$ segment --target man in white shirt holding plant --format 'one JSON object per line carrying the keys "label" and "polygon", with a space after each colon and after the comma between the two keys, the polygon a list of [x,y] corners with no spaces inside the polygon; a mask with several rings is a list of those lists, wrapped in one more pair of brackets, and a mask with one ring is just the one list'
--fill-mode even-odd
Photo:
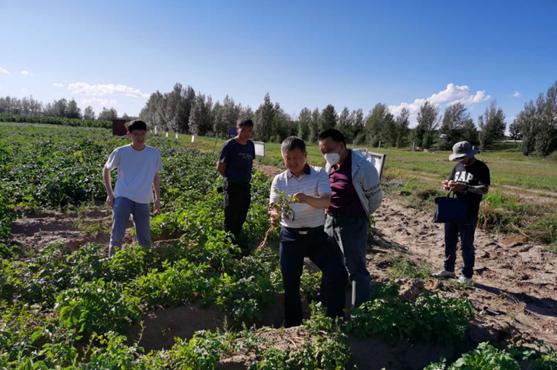
{"label": "man in white shirt holding plant", "polygon": [[[285,139],[281,145],[281,153],[287,170],[275,176],[271,185],[270,200],[270,216],[273,224],[280,224],[280,264],[285,293],[285,326],[299,326],[303,320],[300,292],[300,280],[304,263],[304,257],[308,257],[323,271],[322,290],[321,294],[326,306],[326,314],[332,317],[342,316],[345,302],[345,288],[347,277],[340,252],[324,232],[325,215],[324,211],[330,204],[331,192],[328,175],[323,169],[306,164],[307,156],[304,140],[293,136]],[[279,212],[278,208],[284,207],[284,196],[294,200],[289,206],[293,212],[290,214],[282,208]]]}

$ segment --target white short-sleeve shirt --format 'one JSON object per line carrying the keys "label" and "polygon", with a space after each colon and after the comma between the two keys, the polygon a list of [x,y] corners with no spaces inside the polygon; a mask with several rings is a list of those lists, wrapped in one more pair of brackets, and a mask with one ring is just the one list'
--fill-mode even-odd
{"label": "white short-sleeve shirt", "polygon": [[104,166],[110,170],[117,169],[117,178],[114,193],[114,197],[124,197],[138,203],[147,204],[153,202],[153,183],[156,173],[161,171],[162,167],[162,161],[159,149],[149,146],[145,146],[143,150],[137,151],[130,144],[116,148],[111,154]]}
{"label": "white short-sleeve shirt", "polygon": [[[306,169],[302,175],[298,177],[294,176],[291,171],[287,170],[275,176],[272,182],[270,196],[270,204],[274,203],[278,198],[277,190],[283,192],[287,195],[291,195],[300,192],[310,196],[317,197],[331,193],[329,178],[324,169],[307,165]],[[280,222],[281,226],[295,228],[305,228],[318,227],[323,225],[325,221],[325,210],[321,209],[315,208],[305,203],[291,203],[290,207],[294,212],[294,219],[290,220],[282,216]]]}

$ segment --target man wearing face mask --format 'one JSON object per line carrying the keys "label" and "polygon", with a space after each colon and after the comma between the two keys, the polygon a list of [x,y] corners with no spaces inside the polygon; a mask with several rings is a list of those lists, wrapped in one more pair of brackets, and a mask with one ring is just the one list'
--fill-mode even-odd
{"label": "man wearing face mask", "polygon": [[381,189],[379,176],[375,166],[371,163],[359,152],[347,149],[344,135],[340,131],[333,129],[328,129],[319,134],[319,140],[320,150],[326,160],[331,188],[331,203],[327,210],[325,230],[330,237],[334,239],[343,253],[345,265],[351,281],[355,281],[356,287],[355,305],[358,306],[369,299],[371,294],[371,278],[366,266],[366,252],[368,236],[369,217],[379,206],[383,197]]}
{"label": "man wearing face mask", "polygon": [[460,235],[462,255],[464,264],[459,282],[471,285],[475,258],[474,237],[482,196],[488,192],[490,184],[490,171],[486,164],[474,157],[480,151],[466,141],[456,143],[453,147],[453,153],[449,157],[449,161],[458,161],[448,178],[442,182],[443,189],[455,192],[458,198],[466,202],[468,215],[467,222],[463,224],[445,223],[445,253],[444,270],[433,274],[435,277],[446,278],[455,278],[456,246]]}

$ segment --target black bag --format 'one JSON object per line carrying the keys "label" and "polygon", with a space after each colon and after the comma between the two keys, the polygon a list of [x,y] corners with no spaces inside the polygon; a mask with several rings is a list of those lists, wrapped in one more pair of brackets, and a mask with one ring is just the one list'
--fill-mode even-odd
{"label": "black bag", "polygon": [[468,220],[468,208],[466,202],[460,199],[456,198],[455,192],[450,191],[446,197],[436,197],[435,200],[436,206],[436,210],[434,218],[434,223],[447,223],[466,224]]}

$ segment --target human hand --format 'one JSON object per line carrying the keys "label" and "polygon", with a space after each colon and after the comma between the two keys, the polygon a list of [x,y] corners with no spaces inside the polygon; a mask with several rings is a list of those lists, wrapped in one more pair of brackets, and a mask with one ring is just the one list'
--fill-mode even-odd
{"label": "human hand", "polygon": [[156,215],[160,213],[161,209],[161,204],[160,199],[156,199],[158,200],[155,200],[154,205],[154,214]]}
{"label": "human hand", "polygon": [[295,194],[294,193],[294,197],[298,203],[307,203],[308,196],[304,193],[303,192],[299,192]]}
{"label": "human hand", "polygon": [[110,194],[108,194],[106,199],[106,203],[108,207],[112,208],[114,201],[114,196]]}
{"label": "human hand", "polygon": [[281,216],[279,210],[275,207],[271,207],[269,210],[268,215],[269,213],[270,222],[272,226],[276,226],[279,224]]}

